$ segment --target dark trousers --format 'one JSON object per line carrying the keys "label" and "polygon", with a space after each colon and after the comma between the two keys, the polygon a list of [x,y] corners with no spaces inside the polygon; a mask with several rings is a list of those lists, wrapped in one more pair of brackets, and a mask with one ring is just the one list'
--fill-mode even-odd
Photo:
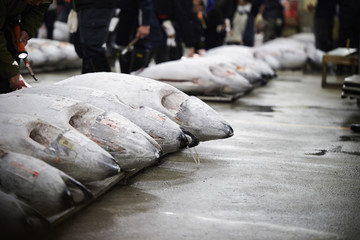
{"label": "dark trousers", "polygon": [[316,48],[326,52],[333,49],[334,48],[333,35],[334,19],[332,18],[316,18],[315,17],[314,22],[315,43]]}
{"label": "dark trousers", "polygon": [[53,39],[54,25],[57,18],[57,14],[56,10],[49,10],[45,13],[44,17],[44,21],[47,32],[47,38],[49,39]]}
{"label": "dark trousers", "polygon": [[83,66],[82,73],[95,72],[103,72],[101,71],[109,72],[111,71],[110,66],[107,60],[106,55],[105,43],[106,43],[108,35],[108,29],[109,23],[113,14],[114,9],[104,8],[89,8],[78,11],[78,18],[79,28],[77,33],[73,35],[73,42],[77,53],[79,57],[83,59]]}

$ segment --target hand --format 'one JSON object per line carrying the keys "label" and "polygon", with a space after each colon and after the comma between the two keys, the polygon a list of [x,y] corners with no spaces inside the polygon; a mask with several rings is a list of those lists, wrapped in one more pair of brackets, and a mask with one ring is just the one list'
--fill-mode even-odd
{"label": "hand", "polygon": [[21,74],[18,74],[14,76],[9,79],[9,85],[10,89],[14,90],[21,89],[23,87],[27,87],[23,78]]}
{"label": "hand", "polygon": [[150,33],[150,26],[145,26],[143,25],[138,27],[136,37],[140,37],[138,38],[142,39],[149,35]]}
{"label": "hand", "polygon": [[29,39],[29,36],[27,32],[22,30],[21,33],[19,40],[19,42],[23,42],[25,46],[26,46]]}
{"label": "hand", "polygon": [[187,57],[193,57],[195,52],[195,48],[193,47],[189,47],[191,48],[185,48],[184,51],[184,56]]}

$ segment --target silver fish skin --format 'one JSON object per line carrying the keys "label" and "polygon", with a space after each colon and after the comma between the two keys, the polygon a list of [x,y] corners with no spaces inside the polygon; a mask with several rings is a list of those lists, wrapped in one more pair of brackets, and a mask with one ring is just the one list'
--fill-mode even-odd
{"label": "silver fish skin", "polygon": [[60,170],[82,183],[84,183],[101,180],[119,173],[121,169],[113,157],[107,152],[88,138],[74,129],[68,128],[65,129],[28,115],[12,113],[8,114],[0,113],[0,129],[2,134],[0,136],[0,147],[6,151],[11,151],[20,153],[40,159]]}
{"label": "silver fish skin", "polygon": [[117,161],[121,168],[125,171],[142,168],[150,165],[156,162],[162,154],[162,150],[158,143],[140,128],[126,118],[116,113],[107,112],[92,105],[67,98],[52,95],[26,94],[18,94],[9,95],[1,101],[0,106],[13,102],[17,102],[16,106],[6,108],[5,105],[2,109],[5,111],[20,113],[27,109],[26,113],[40,118],[64,128],[74,128],[89,138],[111,154]]}
{"label": "silver fish skin", "polygon": [[179,151],[180,149],[190,145],[184,133],[179,126],[165,115],[151,108],[144,106],[134,108],[123,103],[113,94],[103,91],[84,87],[56,85],[47,85],[49,86],[26,88],[21,90],[21,93],[25,94],[29,93],[34,94],[49,94],[69,98],[88,103],[106,111],[107,112],[115,112],[120,114],[125,117],[138,126],[154,139],[161,147],[163,154]]}
{"label": "silver fish skin", "polygon": [[[256,58],[253,56],[249,57],[243,56],[239,54],[236,54],[236,50],[235,52],[213,52],[215,53],[205,55],[204,58],[214,58],[222,62],[234,64],[237,69],[239,69],[238,73],[245,77],[247,76],[243,74],[247,74],[249,75],[254,79],[255,75],[251,75],[251,72],[255,72],[262,77],[272,77],[276,75],[275,70],[271,68],[269,64],[268,64],[264,61],[262,59]],[[245,73],[240,70],[244,69],[242,68],[251,69]],[[252,83],[254,83],[252,79],[250,78],[246,78]]]}
{"label": "silver fish skin", "polygon": [[0,150],[0,186],[8,191],[13,193],[19,198],[35,209],[43,215],[47,217],[57,214],[73,206],[84,203],[93,198],[91,192],[87,188],[77,181],[59,170],[40,160],[30,156],[12,152],[7,152]]}
{"label": "silver fish skin", "polygon": [[45,235],[51,228],[50,222],[46,218],[33,208],[19,199],[13,194],[0,189],[0,231],[2,239],[22,240],[25,239],[42,239]]}
{"label": "silver fish skin", "polygon": [[[79,86],[83,86],[101,90],[114,94],[124,103],[134,107],[147,106],[152,108],[164,114],[181,126],[195,135],[199,141],[204,141],[231,137],[233,134],[231,127],[219,114],[208,105],[199,99],[190,96],[170,85],[151,79],[132,75],[116,73],[90,73],[72,77],[56,83],[56,85]],[[214,128],[214,123],[218,126],[223,126],[222,131],[217,131],[218,135],[214,135],[214,132],[207,134],[208,130]],[[202,111],[195,112],[190,109],[185,108],[197,105],[197,110],[202,109]],[[187,116],[183,120],[184,114],[177,114],[180,112],[185,112],[192,115]],[[208,115],[203,113],[212,112],[210,122]],[[197,135],[194,133],[201,133],[204,135]],[[187,121],[190,117],[193,121]],[[189,103],[195,101],[194,105]],[[188,104],[183,104],[186,100]]]}
{"label": "silver fish skin", "polygon": [[146,68],[137,74],[139,76],[145,77],[157,80],[162,82],[167,83],[188,94],[195,95],[227,95],[242,94],[249,91],[252,87],[248,80],[247,80],[235,71],[235,68],[217,61],[216,59],[210,58],[188,58],[182,60],[170,61],[162,63]]}
{"label": "silver fish skin", "polygon": [[255,48],[257,50],[269,54],[275,58],[280,64],[280,69],[288,69],[301,68],[305,64],[308,57],[306,51],[306,44],[303,43],[294,39],[288,38],[277,38],[269,41],[262,45]]}

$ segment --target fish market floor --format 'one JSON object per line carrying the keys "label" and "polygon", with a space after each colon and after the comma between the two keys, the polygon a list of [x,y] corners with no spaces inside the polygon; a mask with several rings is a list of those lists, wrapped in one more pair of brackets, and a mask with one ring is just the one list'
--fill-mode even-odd
{"label": "fish market floor", "polygon": [[[222,115],[233,128],[235,133],[231,138],[200,143],[195,149],[185,150],[165,157],[160,165],[149,168],[132,177],[126,185],[118,184],[88,206],[54,228],[52,240],[66,240],[173,239],[360,239],[360,134],[349,130],[351,123],[360,123],[360,112],[355,100],[341,98],[341,89],[321,89],[320,84],[321,78],[320,74],[304,74],[299,71],[282,71],[266,85],[256,88],[249,94],[231,103],[207,102]],[[200,159],[200,165],[193,160],[196,156]]]}

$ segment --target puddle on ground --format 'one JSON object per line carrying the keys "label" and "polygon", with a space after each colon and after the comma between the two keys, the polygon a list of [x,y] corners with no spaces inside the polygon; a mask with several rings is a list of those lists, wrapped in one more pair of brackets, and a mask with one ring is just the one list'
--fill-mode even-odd
{"label": "puddle on ground", "polygon": [[347,154],[349,155],[360,156],[360,152],[353,152],[347,151],[343,151],[341,146],[339,146],[335,148],[330,150],[319,149],[315,149],[314,152],[310,153],[305,153],[305,155],[320,156],[322,156],[329,152],[338,153]]}
{"label": "puddle on ground", "polygon": [[311,153],[305,153],[305,155],[321,156],[325,155],[327,152],[327,150],[315,150],[315,152]]}
{"label": "puddle on ground", "polygon": [[292,82],[301,82],[301,79],[297,78],[285,77],[278,77],[274,80],[277,81]]}
{"label": "puddle on ground", "polygon": [[243,105],[239,106],[233,106],[233,108],[235,108],[239,110],[250,112],[274,112],[273,106],[268,106],[252,105]]}
{"label": "puddle on ground", "polygon": [[354,142],[360,142],[360,135],[355,135],[353,136],[340,136],[339,139],[340,141],[347,142],[349,141]]}

